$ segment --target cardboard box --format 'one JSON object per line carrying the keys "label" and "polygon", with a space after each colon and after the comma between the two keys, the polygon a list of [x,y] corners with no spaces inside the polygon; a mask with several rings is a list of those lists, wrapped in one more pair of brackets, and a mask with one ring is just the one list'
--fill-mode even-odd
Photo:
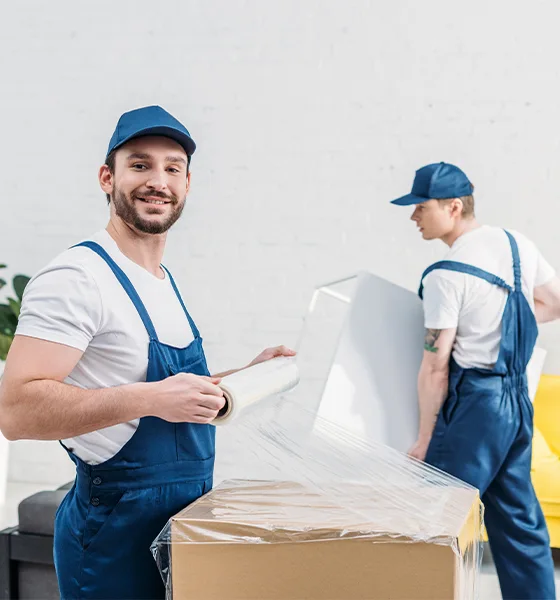
{"label": "cardboard box", "polygon": [[225,482],[173,517],[170,524],[171,539],[171,577],[174,600],[364,600],[368,599],[415,600],[467,600],[474,598],[478,574],[478,552],[481,530],[481,505],[476,489],[431,486],[406,494],[406,498],[375,497],[375,490],[348,484],[348,503],[341,504],[342,494],[315,490],[293,482],[260,482],[236,480]]}

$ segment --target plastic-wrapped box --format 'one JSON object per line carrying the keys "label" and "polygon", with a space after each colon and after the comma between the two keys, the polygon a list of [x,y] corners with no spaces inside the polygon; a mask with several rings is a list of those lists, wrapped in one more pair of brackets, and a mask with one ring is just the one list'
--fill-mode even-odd
{"label": "plastic-wrapped box", "polygon": [[[460,487],[448,487],[437,495],[434,487],[424,490],[427,502],[431,494],[439,508],[438,513],[410,515],[400,510],[397,497],[392,501],[385,495],[377,496],[374,488],[349,485],[346,492],[354,501],[342,506],[325,490],[314,489],[294,482],[263,482],[234,480],[223,483],[175,516],[158,540],[170,553],[170,566],[168,586],[175,600],[276,600],[379,599],[408,600],[465,599],[474,597],[474,568],[480,533],[480,503],[476,490]],[[378,522],[371,518],[362,520],[366,513],[372,518],[374,511],[379,513]]]}
{"label": "plastic-wrapped box", "polygon": [[483,509],[477,489],[384,445],[364,441],[331,422],[323,420],[285,399],[281,411],[271,405],[239,423],[237,433],[249,456],[259,456],[260,462],[239,462],[235,478],[220,482],[213,490],[171,518],[151,548],[167,588],[168,597],[177,600],[313,600],[317,599],[475,600],[480,566]]}

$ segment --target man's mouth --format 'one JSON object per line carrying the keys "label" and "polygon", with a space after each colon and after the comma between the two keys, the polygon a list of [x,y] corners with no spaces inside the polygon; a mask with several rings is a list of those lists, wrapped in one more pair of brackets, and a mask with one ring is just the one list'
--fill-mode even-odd
{"label": "man's mouth", "polygon": [[149,204],[158,205],[164,205],[169,203],[171,201],[152,197],[141,197],[137,196],[136,199]]}

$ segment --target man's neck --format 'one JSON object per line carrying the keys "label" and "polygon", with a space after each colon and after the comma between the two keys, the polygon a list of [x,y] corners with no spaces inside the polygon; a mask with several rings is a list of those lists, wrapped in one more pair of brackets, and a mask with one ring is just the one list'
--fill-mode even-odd
{"label": "man's neck", "polygon": [[472,231],[479,228],[481,225],[474,219],[460,220],[452,231],[448,234],[442,237],[441,239],[444,243],[450,247],[454,244],[457,239],[463,235]]}
{"label": "man's neck", "polygon": [[157,278],[163,279],[165,275],[160,266],[164,251],[167,234],[148,234],[140,232],[133,228],[117,217],[112,216],[106,228],[109,234],[116,243],[122,253],[134,262],[145,269]]}

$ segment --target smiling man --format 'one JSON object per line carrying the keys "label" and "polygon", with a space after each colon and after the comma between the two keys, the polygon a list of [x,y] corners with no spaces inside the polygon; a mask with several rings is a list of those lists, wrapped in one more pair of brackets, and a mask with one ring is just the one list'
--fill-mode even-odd
{"label": "smiling man", "polygon": [[[149,546],[173,514],[212,488],[216,430],[211,423],[225,403],[218,384],[222,375],[209,375],[200,334],[169,271],[161,265],[167,232],[181,215],[191,183],[190,162],[196,146],[187,129],[161,107],[151,106],[125,113],[119,120],[98,179],[109,201],[110,217],[107,228],[61,254],[31,280],[25,291],[17,332],[8,357],[0,391],[0,428],[8,439],[61,440],[76,468],[76,482],[61,504],[55,523],[55,561],[62,599],[130,599],[165,598],[164,587]],[[265,350],[249,364],[295,353],[282,346]]]}
{"label": "smiling man", "polygon": [[486,527],[504,599],[555,599],[554,573],[546,524],[531,482],[531,456],[533,425],[533,412],[527,386],[526,368],[532,354],[537,336],[537,323],[560,318],[560,282],[533,243],[519,233],[478,224],[474,212],[473,186],[462,170],[452,164],[438,163],[417,170],[411,193],[392,202],[399,206],[415,206],[411,217],[425,240],[440,240],[450,247],[445,259],[428,267],[423,276],[419,294],[423,299],[426,331],[424,356],[418,379],[420,422],[418,440],[409,453],[414,457],[425,461],[478,488],[485,506]]}

